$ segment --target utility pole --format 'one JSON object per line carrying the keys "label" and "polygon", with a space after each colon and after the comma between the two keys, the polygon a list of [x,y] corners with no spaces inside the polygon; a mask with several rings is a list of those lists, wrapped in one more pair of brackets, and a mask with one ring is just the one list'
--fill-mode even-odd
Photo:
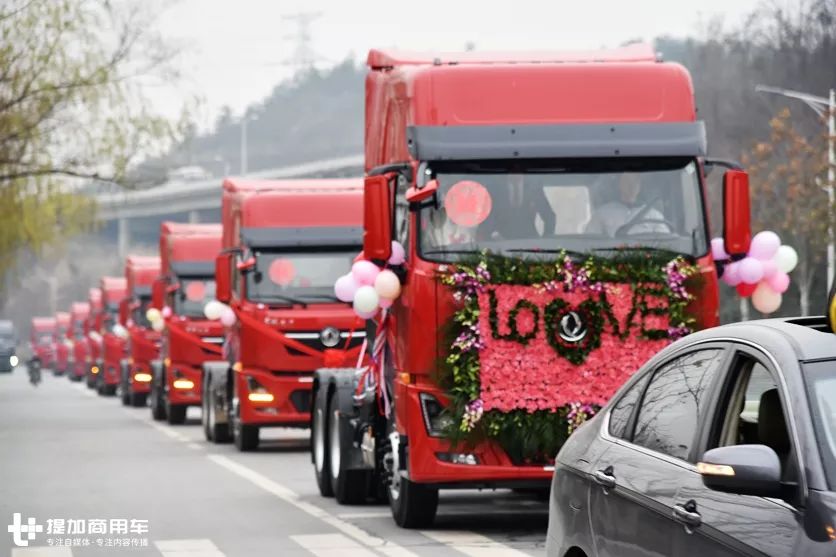
{"label": "utility pole", "polygon": [[241,119],[241,129],[240,152],[240,172],[241,176],[247,175],[248,167],[248,159],[247,132],[248,122],[256,121],[258,118],[256,115],[245,112]]}
{"label": "utility pole", "polygon": [[826,190],[828,197],[828,215],[827,232],[828,236],[827,255],[827,290],[831,288],[836,270],[836,248],[834,244],[834,223],[833,212],[836,195],[834,188],[836,184],[836,150],[834,150],[834,141],[836,141],[836,97],[834,89],[830,89],[828,98],[813,95],[801,92],[762,85],[756,85],[756,91],[764,93],[775,94],[794,99],[800,100],[813,109],[820,118],[824,117],[826,111],[828,118],[828,170]]}

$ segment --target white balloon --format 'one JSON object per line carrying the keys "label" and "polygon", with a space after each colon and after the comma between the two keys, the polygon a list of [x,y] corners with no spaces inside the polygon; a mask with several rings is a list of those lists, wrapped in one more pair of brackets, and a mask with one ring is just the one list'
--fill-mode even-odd
{"label": "white balloon", "polygon": [[782,301],[782,295],[776,292],[765,282],[760,282],[751,297],[753,307],[758,311],[764,314],[772,314],[780,308]]}
{"label": "white balloon", "polygon": [[210,300],[204,307],[204,314],[208,320],[218,320],[223,312],[225,306],[220,302],[216,300]]}
{"label": "white balloon", "polygon": [[149,308],[146,312],[146,317],[149,322],[154,322],[162,319],[162,315],[159,309],[155,308]]}
{"label": "white balloon", "polygon": [[120,324],[116,324],[113,328],[113,333],[118,337],[124,339],[128,338],[128,332],[126,328]]}
{"label": "white balloon", "polygon": [[775,263],[780,271],[786,273],[790,273],[796,266],[798,262],[798,256],[796,251],[791,246],[785,245],[781,245],[778,250],[774,258]]}
{"label": "white balloon", "polygon": [[376,310],[379,302],[379,297],[373,286],[365,285],[357,289],[354,297],[353,306],[357,312],[366,313]]}
{"label": "white balloon", "polygon": [[157,332],[161,332],[163,330],[165,326],[165,322],[162,320],[156,320],[151,323],[152,329]]}

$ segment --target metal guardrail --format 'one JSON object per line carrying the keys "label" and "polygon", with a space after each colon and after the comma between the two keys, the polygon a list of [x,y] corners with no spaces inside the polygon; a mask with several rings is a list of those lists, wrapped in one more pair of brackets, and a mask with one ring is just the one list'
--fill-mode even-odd
{"label": "metal guardrail", "polygon": [[[138,218],[198,210],[220,208],[222,179],[214,178],[209,180],[170,183],[140,191],[126,191],[115,193],[104,193],[93,196],[98,208],[97,217],[103,221],[125,218]],[[354,155],[270,169],[245,174],[247,178],[264,179],[281,179],[325,176],[342,171],[354,171],[358,176],[362,175],[364,160],[363,155]]]}

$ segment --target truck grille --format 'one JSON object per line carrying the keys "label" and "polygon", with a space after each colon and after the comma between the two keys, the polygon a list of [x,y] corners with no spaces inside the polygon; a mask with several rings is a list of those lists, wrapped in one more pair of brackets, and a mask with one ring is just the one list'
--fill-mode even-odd
{"label": "truck grille", "polygon": [[[308,347],[318,351],[323,351],[329,348],[322,343],[321,337],[319,331],[296,331],[285,333],[285,336],[303,344]],[[348,348],[354,348],[360,346],[365,339],[366,334],[365,331],[355,331],[351,333],[348,331],[340,331],[340,340],[338,344],[330,349],[342,350],[346,345],[346,341],[351,335],[351,340],[348,345]],[[303,353],[288,346],[287,351],[293,355],[304,355]]]}

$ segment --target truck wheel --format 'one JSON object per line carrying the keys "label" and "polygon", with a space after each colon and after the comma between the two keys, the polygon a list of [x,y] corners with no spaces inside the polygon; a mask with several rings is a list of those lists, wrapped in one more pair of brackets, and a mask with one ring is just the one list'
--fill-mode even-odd
{"label": "truck wheel", "polygon": [[314,465],[316,481],[322,497],[333,497],[334,493],[331,481],[329,442],[327,425],[328,419],[328,390],[327,386],[317,390],[312,414],[311,435],[312,458]]}
{"label": "truck wheel", "polygon": [[131,406],[136,407],[145,407],[147,404],[147,400],[148,396],[147,393],[132,393],[128,396],[130,397],[130,402]]}
{"label": "truck wheel", "polygon": [[389,503],[393,518],[398,526],[409,529],[429,527],[433,522],[436,514],[438,503],[438,490],[434,488],[411,481],[401,473],[399,439],[398,432],[392,432],[389,436],[390,443],[385,458],[388,475],[387,488]]}
{"label": "truck wheel", "polygon": [[259,444],[259,427],[241,423],[240,416],[235,415],[233,418],[233,437],[234,443],[237,449],[242,452],[246,452],[256,450]]}
{"label": "truck wheel", "polygon": [[107,397],[115,396],[116,394],[116,386],[114,385],[103,385],[102,389],[104,397],[105,396],[109,396]]}
{"label": "truck wheel", "polygon": [[160,395],[158,385],[154,384],[153,383],[151,391],[151,411],[153,419],[159,421],[166,419],[166,410],[161,396]]}
{"label": "truck wheel", "polygon": [[348,470],[348,466],[351,447],[344,446],[341,439],[339,424],[339,408],[336,390],[329,398],[327,426],[328,436],[328,451],[331,485],[332,490],[338,503],[348,505],[354,505],[364,503],[366,499],[368,473],[364,470]]}
{"label": "truck wheel", "polygon": [[132,403],[132,394],[124,383],[120,386],[121,394],[121,401],[123,406],[130,406]]}
{"label": "truck wheel", "polygon": [[167,421],[169,425],[180,425],[184,423],[186,418],[187,410],[188,407],[185,405],[167,405],[166,411],[167,417]]}
{"label": "truck wheel", "polygon": [[203,377],[202,408],[202,421],[206,440],[217,444],[231,442],[231,437],[229,424],[217,424],[217,410],[213,400],[213,394],[211,380],[208,374]]}

